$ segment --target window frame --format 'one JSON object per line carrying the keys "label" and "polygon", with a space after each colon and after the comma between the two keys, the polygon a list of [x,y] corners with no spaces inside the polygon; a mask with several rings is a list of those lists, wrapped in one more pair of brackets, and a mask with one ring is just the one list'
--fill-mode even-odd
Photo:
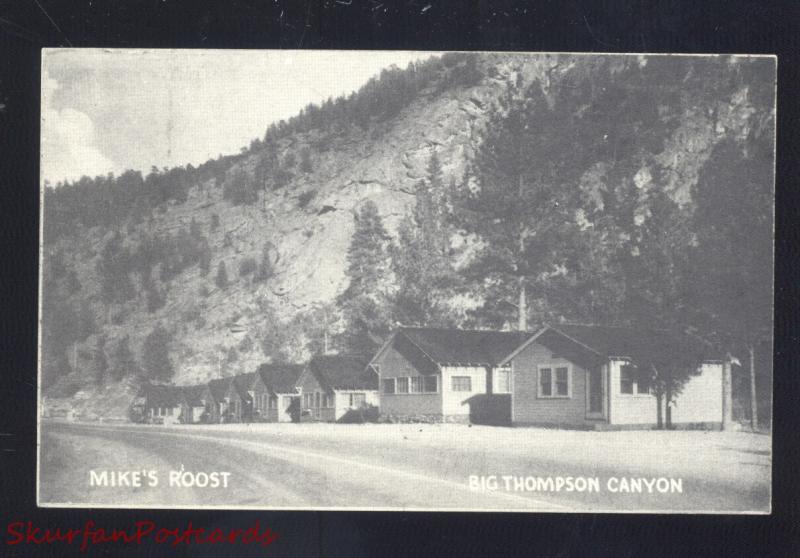
{"label": "window frame", "polygon": [[[570,363],[559,363],[557,364],[537,364],[537,373],[536,377],[537,389],[537,398],[542,399],[573,399],[573,365]],[[567,395],[562,395],[558,394],[558,390],[557,371],[560,369],[566,369],[567,373]],[[550,379],[549,383],[550,389],[550,394],[544,394],[542,388],[542,370],[550,370]]]}
{"label": "window frame", "polygon": [[[451,393],[473,393],[472,378],[473,376],[469,375],[454,374],[450,376],[451,384]],[[469,389],[456,389],[455,382],[457,380],[467,380]]]}
{"label": "window frame", "polygon": [[[350,392],[348,400],[349,408],[353,409],[357,409],[366,406],[366,393],[362,392]],[[360,402],[357,406],[355,402],[354,402],[356,398],[360,398]]]}
{"label": "window frame", "polygon": [[[633,397],[649,397],[653,396],[652,389],[652,382],[648,384],[648,389],[645,391],[640,391],[640,384],[639,380],[641,376],[641,372],[638,366],[633,365],[630,361],[622,361],[619,365],[619,380],[617,383],[619,396],[628,398]],[[623,378],[625,369],[629,369],[631,372],[631,392],[622,392]]]}
{"label": "window frame", "polygon": [[[381,393],[385,395],[396,395],[397,393],[396,378],[393,377],[389,378],[381,378]],[[391,392],[387,391],[385,387],[387,382],[391,382],[392,388]]]}
{"label": "window frame", "polygon": [[[410,394],[410,377],[395,377],[395,389],[397,394],[405,395]],[[405,389],[401,391],[400,386],[404,384]]]}
{"label": "window frame", "polygon": [[[422,382],[423,394],[435,394],[439,393],[440,389],[440,385],[439,376],[435,374],[430,375],[425,375],[419,376],[422,378]],[[426,389],[426,382],[428,378],[433,378],[435,384],[435,388],[432,392]]]}

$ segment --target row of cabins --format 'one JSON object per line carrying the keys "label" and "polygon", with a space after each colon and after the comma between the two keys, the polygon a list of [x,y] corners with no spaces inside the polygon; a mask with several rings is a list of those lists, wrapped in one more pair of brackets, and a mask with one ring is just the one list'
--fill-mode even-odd
{"label": "row of cabins", "polygon": [[283,422],[298,421],[304,416],[309,420],[326,421],[340,420],[349,412],[359,412],[370,406],[377,406],[377,377],[368,365],[369,357],[357,355],[324,355],[313,358],[306,366],[286,363],[262,364],[255,372],[213,380],[206,384],[187,386],[144,384],[133,403],[146,422],[171,423]]}
{"label": "row of cabins", "polygon": [[[675,355],[676,362],[689,352],[703,351],[699,366],[669,408],[673,425],[720,427],[730,412],[729,380],[726,384],[721,357],[689,337],[677,337],[662,331],[573,324],[546,325],[535,332],[521,332],[399,327],[372,358],[348,355],[327,355],[314,358],[307,366],[285,365],[264,365],[255,373],[210,382],[204,391],[185,395],[186,406],[201,405],[211,422],[253,420],[292,421],[290,409],[294,403],[299,412],[316,421],[339,421],[347,411],[374,404],[386,420],[584,427],[654,427],[658,415],[666,416],[665,402],[651,390],[649,371],[636,368],[635,355],[656,351]],[[173,410],[196,419],[198,407],[178,410],[180,388],[169,388],[175,395]]]}

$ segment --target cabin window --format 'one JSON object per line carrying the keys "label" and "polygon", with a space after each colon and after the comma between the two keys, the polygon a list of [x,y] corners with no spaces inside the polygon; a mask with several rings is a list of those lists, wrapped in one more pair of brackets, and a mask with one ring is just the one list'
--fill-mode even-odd
{"label": "cabin window", "polygon": [[397,393],[405,394],[409,393],[409,378],[405,377],[400,377],[396,379],[396,389]]}
{"label": "cabin window", "polygon": [[645,370],[639,368],[637,378],[637,394],[650,394],[650,387],[651,379],[649,373]]}
{"label": "cabin window", "polygon": [[635,374],[634,366],[627,364],[620,366],[620,394],[634,394]]}
{"label": "cabin window", "polygon": [[314,392],[314,407],[316,408],[320,408],[321,404],[321,396],[320,392]]}
{"label": "cabin window", "polygon": [[452,392],[472,392],[471,379],[473,379],[469,376],[452,376],[451,381]]}
{"label": "cabin window", "polygon": [[539,374],[539,397],[546,398],[567,398],[571,397],[571,370],[569,366],[560,366],[556,367],[548,366],[544,366],[538,368]]}
{"label": "cabin window", "polygon": [[438,376],[423,376],[423,388],[424,392],[429,393],[438,393]]}
{"label": "cabin window", "polygon": [[564,367],[557,367],[556,370],[556,395],[560,396],[565,397],[569,395],[569,375],[568,368]]}
{"label": "cabin window", "polygon": [[410,393],[422,393],[423,389],[422,381],[422,377],[418,376],[410,378]]}
{"label": "cabin window", "polygon": [[354,393],[349,395],[349,406],[352,408],[359,408],[365,405],[365,394],[361,393]]}
{"label": "cabin window", "polygon": [[650,394],[651,385],[652,381],[649,372],[645,369],[640,369],[636,366],[632,364],[622,364],[620,367],[620,393],[632,395],[634,394],[645,395]]}
{"label": "cabin window", "polygon": [[542,368],[539,370],[540,386],[540,396],[548,397],[552,396],[552,370],[549,368]]}
{"label": "cabin window", "polygon": [[382,382],[383,394],[392,394],[396,393],[395,386],[395,379],[393,378],[383,379]]}
{"label": "cabin window", "polygon": [[495,369],[495,373],[493,385],[493,393],[510,393],[510,379],[511,371],[506,368]]}

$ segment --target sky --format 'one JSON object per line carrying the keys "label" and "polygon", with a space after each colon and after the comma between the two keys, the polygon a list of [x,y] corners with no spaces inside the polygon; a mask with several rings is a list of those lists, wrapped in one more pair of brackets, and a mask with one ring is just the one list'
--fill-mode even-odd
{"label": "sky", "polygon": [[412,60],[423,60],[435,53],[392,51],[310,51],[45,49],[42,62],[42,178],[53,185],[62,180],[76,180],[83,175],[94,176],[131,169],[148,172],[151,167],[195,166],[219,155],[235,154],[257,137],[262,137],[270,123],[296,115],[306,104],[353,92],[384,68],[394,65],[403,68]]}

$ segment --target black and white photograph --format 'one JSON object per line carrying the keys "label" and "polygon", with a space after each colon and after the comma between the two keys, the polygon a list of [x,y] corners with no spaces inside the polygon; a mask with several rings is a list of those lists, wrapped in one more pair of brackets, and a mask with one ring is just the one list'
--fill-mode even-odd
{"label": "black and white photograph", "polygon": [[710,55],[312,50],[199,50],[48,48],[42,50],[37,503],[40,507],[215,509],[770,514],[772,507],[772,442],[776,56]]}

